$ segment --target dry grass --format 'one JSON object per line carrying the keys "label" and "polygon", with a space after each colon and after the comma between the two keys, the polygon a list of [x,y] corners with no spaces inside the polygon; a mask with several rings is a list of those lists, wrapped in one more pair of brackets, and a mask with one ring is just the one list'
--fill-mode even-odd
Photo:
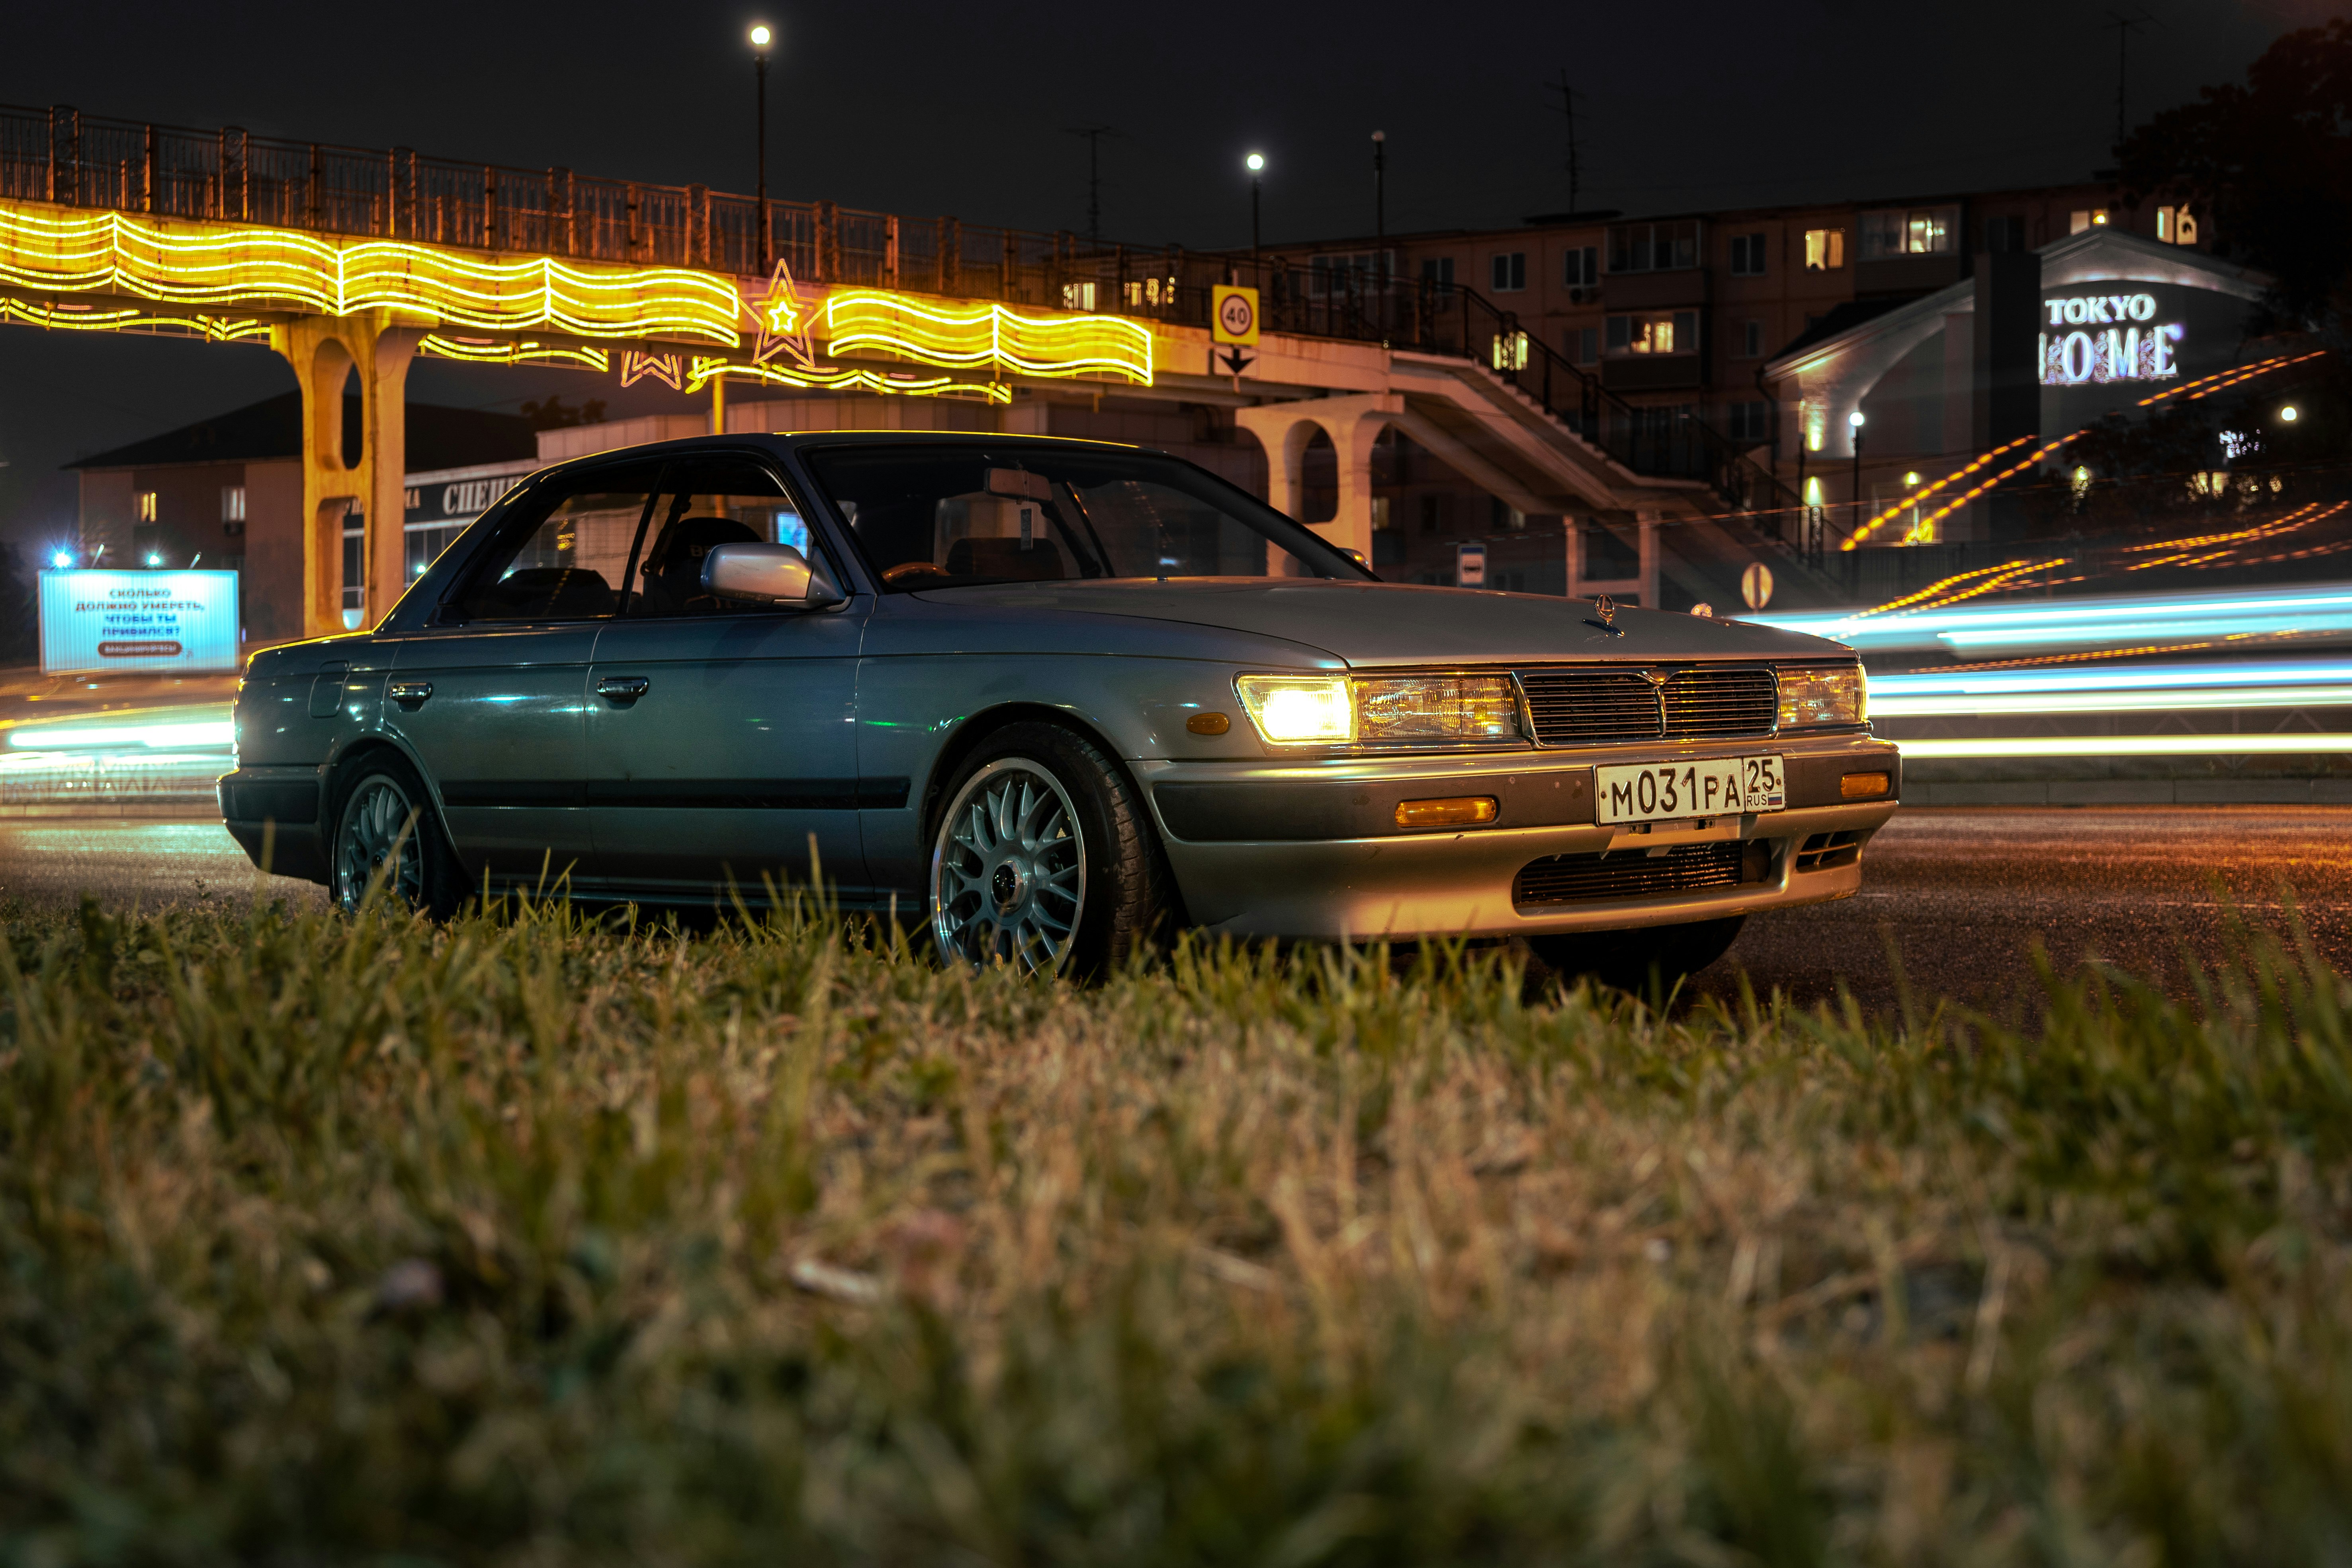
{"label": "dry grass", "polygon": [[591,928],[557,910],[456,923],[194,912],[122,920],[9,917],[0,975],[0,1559],[26,1563],[766,1562],[2184,1563],[2342,1559],[2352,1551],[2352,1056],[2346,983],[2305,951],[2257,933],[2190,1007],[2114,975],[2049,979],[2045,1015],[2021,1032],[1946,1010],[1899,1021],[1710,1005],[1665,1020],[1606,994],[1529,1006],[1508,969],[1433,957],[1402,978],[1377,963],[1196,952],[1090,992],[942,973],[805,918],[704,937]]}

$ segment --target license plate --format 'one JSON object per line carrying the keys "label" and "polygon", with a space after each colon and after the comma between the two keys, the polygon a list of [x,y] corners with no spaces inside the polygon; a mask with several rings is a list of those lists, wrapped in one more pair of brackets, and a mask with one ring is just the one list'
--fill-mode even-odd
{"label": "license plate", "polygon": [[1777,811],[1786,807],[1783,758],[1769,754],[1666,763],[1600,766],[1596,768],[1596,821],[1601,825],[1706,817],[1731,814]]}

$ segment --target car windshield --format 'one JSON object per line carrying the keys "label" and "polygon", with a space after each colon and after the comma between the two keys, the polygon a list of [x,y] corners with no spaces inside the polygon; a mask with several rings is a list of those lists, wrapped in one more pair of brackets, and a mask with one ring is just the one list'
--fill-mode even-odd
{"label": "car windshield", "polygon": [[842,445],[813,450],[807,459],[819,483],[835,502],[887,592],[975,584],[1088,579],[1297,576],[1360,579],[1370,574],[1346,554],[1234,486],[1192,465],[1160,455],[1030,445]]}

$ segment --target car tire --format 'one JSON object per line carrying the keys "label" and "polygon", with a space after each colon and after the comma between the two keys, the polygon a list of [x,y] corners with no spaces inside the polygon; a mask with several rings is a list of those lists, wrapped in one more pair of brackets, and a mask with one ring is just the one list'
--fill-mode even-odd
{"label": "car tire", "polygon": [[1087,979],[1120,968],[1164,933],[1171,916],[1169,872],[1139,791],[1118,763],[1085,737],[1054,724],[1024,721],[989,734],[962,760],[938,797],[926,909],[929,930],[942,963],[980,966],[1003,962],[1029,973]]}
{"label": "car tire", "polygon": [[1528,938],[1529,950],[1565,984],[1587,975],[1607,985],[1655,999],[1723,957],[1738,938],[1748,916],[1740,915],[1708,921],[1622,931]]}
{"label": "car tire", "polygon": [[399,859],[383,877],[383,897],[441,920],[455,914],[466,891],[464,877],[423,783],[413,768],[397,757],[380,753],[364,758],[349,770],[350,785],[339,792],[329,853],[330,895],[345,913],[357,912],[379,872],[396,852]]}

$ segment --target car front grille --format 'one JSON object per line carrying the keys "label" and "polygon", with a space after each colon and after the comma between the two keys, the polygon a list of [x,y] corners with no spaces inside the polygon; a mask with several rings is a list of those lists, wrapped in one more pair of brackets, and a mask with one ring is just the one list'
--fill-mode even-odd
{"label": "car front grille", "polygon": [[1758,665],[1692,666],[1668,671],[1662,685],[1643,668],[1601,666],[1519,670],[1538,743],[1548,746],[1602,743],[1662,739],[1713,739],[1770,734],[1777,714],[1777,685],[1771,669]]}
{"label": "car front grille", "polygon": [[1663,854],[1636,849],[1550,857],[1527,864],[1514,880],[1514,903],[1522,906],[1615,900],[1657,895],[1737,887],[1744,882],[1763,880],[1769,854],[1749,854],[1749,844],[1737,839],[1670,847]]}

